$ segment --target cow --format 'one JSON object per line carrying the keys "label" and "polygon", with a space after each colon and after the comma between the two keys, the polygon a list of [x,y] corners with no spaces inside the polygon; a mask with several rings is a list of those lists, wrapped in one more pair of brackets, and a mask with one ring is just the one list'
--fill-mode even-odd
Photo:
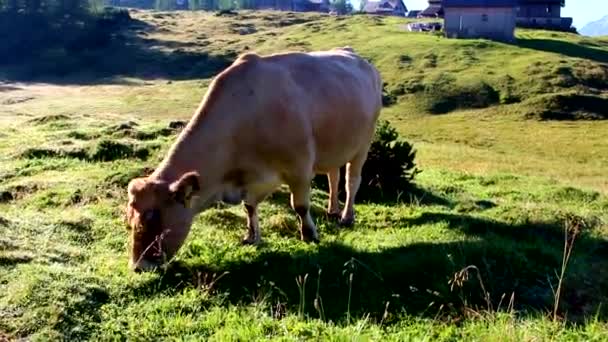
{"label": "cow", "polygon": [[[318,232],[310,212],[311,180],[317,175],[327,175],[329,186],[328,214],[339,221],[340,226],[349,227],[355,223],[354,201],[360,185],[362,168],[366,160],[382,105],[382,79],[375,66],[361,57],[350,46],[309,52],[287,52],[265,55],[250,53],[243,54],[213,79],[201,103],[163,160],[150,176],[133,178],[128,184],[127,225],[130,232],[130,269],[140,272],[153,269],[174,256],[187,237],[194,217],[216,202],[243,203],[247,216],[247,232],[242,243],[256,245],[261,241],[257,206],[282,185],[287,185],[291,193],[291,206],[299,219],[300,239],[307,242],[319,242]],[[346,166],[345,181],[346,201],[342,211],[339,206],[338,189],[341,166]]]}

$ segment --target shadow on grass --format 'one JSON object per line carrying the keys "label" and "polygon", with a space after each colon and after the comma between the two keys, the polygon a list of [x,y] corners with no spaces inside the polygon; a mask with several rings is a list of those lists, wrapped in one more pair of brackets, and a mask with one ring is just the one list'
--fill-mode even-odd
{"label": "shadow on grass", "polygon": [[[398,196],[369,196],[361,199],[357,196],[355,205],[360,204],[378,204],[385,205],[408,204],[415,204],[421,206],[442,206],[448,208],[453,208],[456,204],[448,199],[440,196],[428,190],[414,184],[412,184],[406,191]],[[290,208],[290,191],[286,188],[272,194],[266,200],[273,204]],[[323,214],[329,198],[327,184],[313,184],[313,189],[316,193],[318,200],[322,201],[323,205]],[[340,206],[343,207],[345,199],[345,192],[343,187],[341,187],[339,193]],[[313,214],[315,209],[313,204]]]}
{"label": "shadow on grass", "polygon": [[[410,225],[444,222],[448,228],[460,231],[471,238],[465,241],[443,242],[419,242],[401,246],[361,251],[337,242],[324,242],[310,249],[294,251],[276,251],[265,246],[259,247],[255,255],[244,260],[228,260],[215,265],[201,263],[173,262],[161,275],[133,290],[137,296],[151,296],[168,291],[178,291],[184,287],[201,286],[201,275],[229,273],[215,283],[215,290],[226,295],[228,302],[238,305],[261,302],[294,312],[298,312],[300,297],[295,278],[309,274],[305,289],[305,312],[312,317],[320,317],[313,305],[317,292],[321,298],[325,319],[343,321],[349,308],[352,317],[361,317],[366,314],[380,321],[389,302],[389,313],[405,313],[428,317],[461,316],[467,308],[488,309],[482,290],[474,270],[463,284],[452,291],[449,282],[457,272],[470,265],[477,265],[485,287],[490,295],[492,308],[506,309],[512,293],[516,310],[532,313],[538,310],[549,312],[553,305],[552,287],[556,286],[556,274],[562,265],[563,233],[559,222],[533,222],[517,225],[472,216],[442,213],[425,213],[408,221]],[[572,322],[598,314],[603,321],[608,317],[608,310],[601,303],[606,301],[608,290],[608,242],[583,234],[577,239],[563,289],[561,310]],[[198,254],[195,249],[188,253]],[[352,284],[348,281],[352,273]]]}
{"label": "shadow on grass", "polygon": [[[28,43],[29,38],[25,34],[11,40],[14,46],[21,46],[30,44],[36,47],[37,54],[25,49],[24,58],[0,59],[0,78],[7,82],[40,82],[58,84],[100,84],[129,83],[120,78],[131,77],[145,80],[164,79],[176,80],[201,79],[212,77],[231,64],[237,56],[236,52],[219,54],[208,51],[193,52],[185,50],[197,43],[183,43],[146,38],[147,34],[159,28],[147,23],[133,18],[123,23],[116,25],[100,26],[101,28],[80,32],[76,29],[63,28],[61,32],[37,33],[35,41]],[[47,40],[64,42],[51,43],[42,43]],[[58,38],[69,34],[68,38]]]}
{"label": "shadow on grass", "polygon": [[521,47],[542,51],[554,53],[576,58],[588,59],[589,60],[601,63],[608,63],[608,51],[603,50],[559,40],[545,39],[517,39],[517,44]]}

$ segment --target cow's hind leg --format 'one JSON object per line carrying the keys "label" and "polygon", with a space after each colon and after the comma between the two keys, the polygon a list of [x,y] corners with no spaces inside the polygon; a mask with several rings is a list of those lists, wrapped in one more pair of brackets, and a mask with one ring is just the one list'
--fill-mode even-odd
{"label": "cow's hind leg", "polygon": [[328,204],[327,213],[330,219],[340,219],[339,197],[338,199],[340,176],[340,169],[338,168],[334,170],[330,170],[327,174],[329,187],[329,199]]}
{"label": "cow's hind leg", "polygon": [[361,183],[361,175],[363,166],[367,158],[369,147],[368,147],[358,153],[346,166],[346,177],[345,181],[346,195],[346,201],[345,206],[342,212],[342,216],[340,222],[341,226],[349,227],[354,225],[355,219],[355,213],[354,206],[355,198]]}
{"label": "cow's hind leg", "polygon": [[319,242],[319,240],[316,226],[310,213],[310,184],[312,177],[289,181],[288,184],[291,191],[291,206],[296,212],[300,220],[300,226],[301,240],[309,242]]}

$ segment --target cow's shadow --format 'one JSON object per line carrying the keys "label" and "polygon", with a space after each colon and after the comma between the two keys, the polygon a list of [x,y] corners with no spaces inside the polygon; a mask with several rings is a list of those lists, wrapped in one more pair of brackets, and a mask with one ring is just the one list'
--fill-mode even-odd
{"label": "cow's shadow", "polygon": [[[290,204],[290,192],[288,186],[283,186],[270,195],[260,204],[260,208],[269,205],[280,208],[282,215],[281,220],[269,220],[268,216],[263,213],[258,214],[262,231],[272,231],[283,237],[290,238],[299,238],[299,219]],[[412,204],[419,206],[438,206],[448,208],[454,208],[456,203],[418,186],[412,186],[400,201],[390,200],[375,201],[369,200],[356,203],[356,207],[361,204],[379,204],[383,205]],[[324,233],[334,234],[343,229],[350,229],[339,224],[339,218],[330,216],[327,212],[327,208],[329,196],[327,192],[315,186],[312,191],[312,196],[310,210],[313,219],[319,225],[323,225]],[[207,223],[213,224],[235,231],[245,231],[247,223],[244,209],[240,215],[231,211],[221,210],[236,206],[244,208],[242,203],[234,204],[218,203],[216,207],[220,211],[215,211],[211,214],[204,214]],[[344,202],[340,200],[340,208],[344,208]]]}
{"label": "cow's shadow", "polygon": [[[445,241],[429,238],[427,242],[416,242],[379,249],[375,246],[357,249],[329,239],[312,248],[292,251],[278,251],[270,246],[259,246],[253,259],[228,261],[219,265],[175,261],[162,271],[162,276],[155,277],[133,289],[137,296],[154,296],[165,291],[178,291],[183,288],[201,286],[201,275],[226,274],[214,284],[214,290],[224,294],[229,303],[242,306],[263,299],[269,304],[282,306],[294,312],[298,310],[301,295],[294,279],[309,274],[305,289],[305,312],[312,317],[320,317],[312,302],[319,294],[325,318],[335,321],[343,320],[348,310],[353,317],[361,317],[366,314],[378,319],[384,314],[388,303],[389,313],[404,313],[433,317],[439,314],[459,314],[465,306],[482,309],[506,309],[512,294],[514,308],[526,312],[548,312],[553,306],[553,289],[556,285],[556,274],[561,266],[564,236],[561,222],[533,222],[517,225],[468,215],[426,212],[402,222],[395,229],[413,229],[421,224],[441,223],[449,229],[469,237],[460,241]],[[608,241],[593,237],[583,232],[577,239],[563,287],[561,311],[572,320],[584,319],[596,314],[604,321],[608,316],[608,309],[600,304],[608,292]],[[460,287],[451,288],[450,280],[454,280],[458,272],[469,265],[474,265],[480,272],[478,279],[475,269],[469,269],[469,276]],[[479,279],[490,296],[490,305],[485,299]]]}
{"label": "cow's shadow", "polygon": [[[456,204],[454,201],[440,196],[413,183],[399,198],[394,198],[390,197],[384,198],[357,199],[355,204],[375,204],[386,205],[409,204],[414,204],[418,206],[441,206],[447,208],[454,208]],[[313,184],[312,188],[313,198],[312,208],[313,214],[319,214],[324,215],[329,197],[328,193],[328,189],[326,185],[321,185]],[[290,193],[288,188],[284,186],[269,196],[265,201],[277,205],[290,209]],[[343,208],[345,198],[344,189],[340,188],[340,204]]]}

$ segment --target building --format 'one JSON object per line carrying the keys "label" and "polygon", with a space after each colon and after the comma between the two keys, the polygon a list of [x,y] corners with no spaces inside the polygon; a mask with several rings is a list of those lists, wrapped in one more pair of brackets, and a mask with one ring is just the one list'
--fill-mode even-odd
{"label": "building", "polygon": [[420,13],[419,16],[421,18],[442,18],[444,13],[443,14],[442,0],[429,0],[429,6]]}
{"label": "building", "polygon": [[570,30],[574,19],[561,17],[561,8],[565,6],[565,0],[519,0],[516,8],[517,18],[517,25],[521,27],[537,28],[561,30]]}
{"label": "building", "polygon": [[294,0],[293,3],[293,10],[299,12],[330,12],[330,4],[329,0]]}
{"label": "building", "polygon": [[412,10],[408,12],[407,15],[408,18],[417,18],[422,11],[418,10]]}
{"label": "building", "polygon": [[[565,0],[516,0],[516,26],[521,27],[555,30],[567,31],[571,30],[573,19],[561,17],[561,8],[565,6]],[[444,18],[444,0],[428,0],[429,6],[418,16],[425,18]],[[473,1],[479,4],[479,1]],[[492,1],[488,1],[490,4]]]}
{"label": "building", "polygon": [[379,1],[368,1],[365,5],[363,11],[369,14],[398,16],[405,17],[407,12],[407,8],[404,4],[402,0],[381,0]]}
{"label": "building", "polygon": [[444,29],[446,37],[451,38],[482,38],[509,42],[514,41],[515,37],[516,17],[517,0],[443,0],[444,22]]}

